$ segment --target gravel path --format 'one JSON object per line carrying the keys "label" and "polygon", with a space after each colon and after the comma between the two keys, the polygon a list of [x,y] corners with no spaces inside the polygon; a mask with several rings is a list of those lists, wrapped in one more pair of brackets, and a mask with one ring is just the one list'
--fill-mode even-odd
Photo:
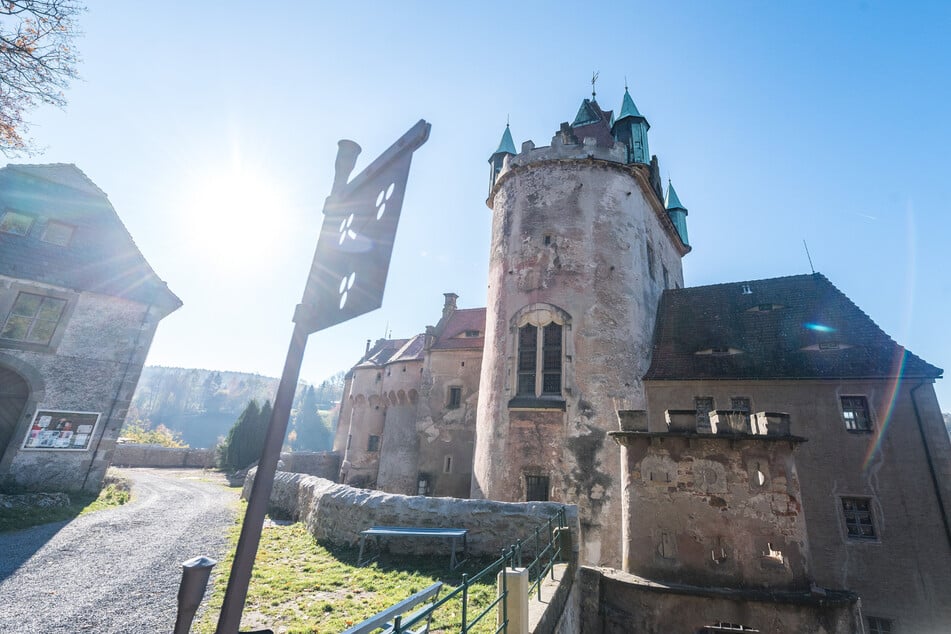
{"label": "gravel path", "polygon": [[133,503],[82,516],[66,524],[59,522],[12,533],[0,534],[0,632],[37,634],[58,633],[167,633],[173,631],[182,562],[201,553],[220,560],[225,548],[225,528],[233,523],[239,489],[226,489],[220,475],[192,470],[123,469],[120,473],[133,481]]}

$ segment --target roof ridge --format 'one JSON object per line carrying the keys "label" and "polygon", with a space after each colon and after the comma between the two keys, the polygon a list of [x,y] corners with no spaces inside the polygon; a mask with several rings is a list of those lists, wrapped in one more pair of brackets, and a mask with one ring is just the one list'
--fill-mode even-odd
{"label": "roof ridge", "polygon": [[765,282],[772,282],[780,280],[805,279],[809,278],[826,280],[828,283],[828,278],[820,272],[800,274],[765,278],[742,280],[697,286],[688,286],[678,289],[667,289],[665,292],[689,291],[694,290],[738,285]]}
{"label": "roof ridge", "polygon": [[[35,168],[72,168],[82,179],[88,185],[99,194],[108,199],[108,194],[103,190],[80,168],[76,164],[72,163],[56,162],[58,163],[8,163],[4,168],[11,168],[15,170],[33,172]],[[69,184],[48,178],[41,174],[34,174],[39,178],[53,182],[75,190],[77,188]],[[28,168],[26,171],[21,168]]]}

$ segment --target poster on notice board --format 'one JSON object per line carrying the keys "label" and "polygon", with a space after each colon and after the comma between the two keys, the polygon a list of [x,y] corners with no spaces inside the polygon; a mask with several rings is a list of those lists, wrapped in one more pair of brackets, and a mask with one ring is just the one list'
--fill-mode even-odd
{"label": "poster on notice board", "polygon": [[23,443],[23,449],[30,450],[64,450],[83,451],[89,449],[90,443],[95,433],[100,417],[100,413],[94,412],[78,412],[51,410],[37,410],[34,416],[32,424]]}

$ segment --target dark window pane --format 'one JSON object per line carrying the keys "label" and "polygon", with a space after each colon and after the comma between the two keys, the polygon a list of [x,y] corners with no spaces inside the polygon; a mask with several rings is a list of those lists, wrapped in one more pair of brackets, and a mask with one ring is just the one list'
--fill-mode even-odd
{"label": "dark window pane", "polygon": [[530,476],[526,475],[526,501],[548,501],[549,485],[549,480],[548,476]]}
{"label": "dark window pane", "polygon": [[874,527],[871,514],[870,501],[864,498],[842,498],[843,513],[846,524],[848,537],[859,539],[875,539]]}
{"label": "dark window pane", "polygon": [[871,430],[871,426],[868,406],[865,397],[857,396],[859,397],[841,397],[842,408],[845,425],[847,430],[852,431],[867,431]]}
{"label": "dark window pane", "polygon": [[519,373],[518,378],[517,394],[528,394],[535,395],[535,375],[533,371],[532,373]]}
{"label": "dark window pane", "polygon": [[545,373],[543,376],[543,393],[551,395],[552,394],[560,395],[561,391],[561,373]]}

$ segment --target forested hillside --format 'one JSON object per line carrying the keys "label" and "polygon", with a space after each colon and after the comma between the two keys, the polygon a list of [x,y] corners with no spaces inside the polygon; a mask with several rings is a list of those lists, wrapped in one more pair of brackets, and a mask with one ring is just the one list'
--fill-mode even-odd
{"label": "forested hillside", "polygon": [[[279,382],[278,378],[245,373],[187,368],[173,368],[147,365],[143,370],[126,422],[142,421],[147,427],[155,428],[160,424],[179,434],[190,447],[213,447],[229,430],[251,399],[261,404],[273,400]],[[333,417],[331,413],[342,394],[344,372],[339,372],[315,387],[303,382],[299,383],[288,431],[289,445],[295,449],[330,450]]]}

